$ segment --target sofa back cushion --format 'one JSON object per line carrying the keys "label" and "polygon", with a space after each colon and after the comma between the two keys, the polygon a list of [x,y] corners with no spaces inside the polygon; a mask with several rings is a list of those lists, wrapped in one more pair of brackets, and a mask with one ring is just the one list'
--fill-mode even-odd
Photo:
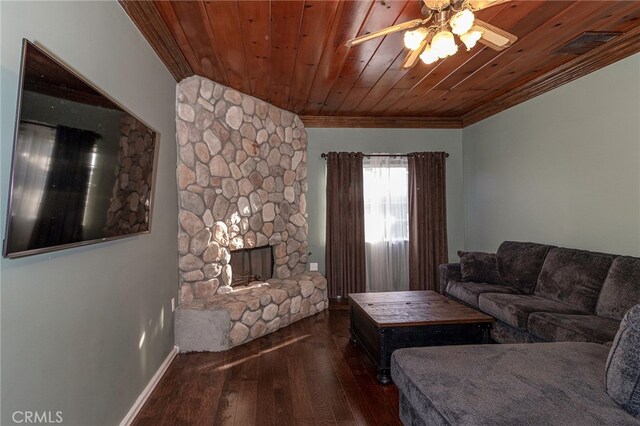
{"label": "sofa back cushion", "polygon": [[596,314],[603,317],[617,320],[621,320],[625,312],[633,306],[640,303],[640,258],[620,256],[614,259],[599,296],[596,308]]}
{"label": "sofa back cushion", "polygon": [[460,259],[462,282],[469,282],[495,284],[502,284],[502,280],[500,274],[498,266],[497,254],[480,252],[471,252],[457,251]]}
{"label": "sofa back cushion", "polygon": [[549,251],[543,265],[535,290],[536,295],[568,304],[585,312],[594,313],[599,294],[612,262],[614,256],[566,248],[554,248]]}
{"label": "sofa back cushion", "polygon": [[518,289],[524,294],[532,294],[539,274],[548,251],[552,246],[534,243],[510,241],[504,241],[497,250],[497,255],[500,273],[504,283]]}
{"label": "sofa back cushion", "polygon": [[640,305],[636,305],[627,312],[623,319],[608,356],[605,372],[605,389],[610,397],[632,415],[640,418]]}

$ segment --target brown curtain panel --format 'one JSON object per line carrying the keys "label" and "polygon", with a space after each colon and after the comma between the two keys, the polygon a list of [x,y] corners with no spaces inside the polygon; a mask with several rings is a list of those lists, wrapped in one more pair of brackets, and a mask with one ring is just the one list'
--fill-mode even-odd
{"label": "brown curtain panel", "polygon": [[328,296],[332,298],[341,297],[345,298],[350,293],[366,292],[365,251],[363,181],[363,153],[342,153],[330,152],[327,157],[326,220],[326,275],[329,289]]}
{"label": "brown curtain panel", "polygon": [[440,264],[448,262],[447,226],[446,221],[446,152],[424,152],[409,154],[408,162],[409,182],[409,278],[411,290],[432,290],[439,291],[438,269]]}

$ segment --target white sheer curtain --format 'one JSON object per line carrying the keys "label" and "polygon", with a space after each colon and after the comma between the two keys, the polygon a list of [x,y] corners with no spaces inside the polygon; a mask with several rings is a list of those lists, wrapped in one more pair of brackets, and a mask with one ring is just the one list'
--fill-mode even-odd
{"label": "white sheer curtain", "polygon": [[408,247],[408,163],[406,157],[380,156],[382,157],[365,157],[363,163],[363,175],[365,215],[366,264],[367,270],[367,292],[378,292],[409,290]]}

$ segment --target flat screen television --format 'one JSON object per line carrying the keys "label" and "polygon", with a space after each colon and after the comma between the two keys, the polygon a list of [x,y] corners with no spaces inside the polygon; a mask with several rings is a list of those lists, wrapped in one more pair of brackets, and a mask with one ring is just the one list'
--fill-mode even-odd
{"label": "flat screen television", "polygon": [[147,125],[86,80],[28,40],[24,39],[15,129],[5,236],[3,244],[3,256],[13,258],[89,244],[150,232],[157,132]]}

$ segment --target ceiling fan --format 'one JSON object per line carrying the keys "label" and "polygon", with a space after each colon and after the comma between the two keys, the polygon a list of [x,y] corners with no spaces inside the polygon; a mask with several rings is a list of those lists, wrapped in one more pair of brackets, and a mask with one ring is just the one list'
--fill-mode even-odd
{"label": "ceiling fan", "polygon": [[372,39],[401,31],[406,31],[404,35],[404,44],[410,50],[405,59],[402,68],[407,69],[413,68],[420,58],[425,64],[430,64],[454,54],[458,51],[454,33],[469,51],[479,42],[499,52],[509,47],[517,40],[516,36],[478,19],[474,17],[474,12],[506,2],[511,0],[419,0],[422,6],[421,10],[424,17],[395,25],[348,40],[344,45],[351,47]]}

